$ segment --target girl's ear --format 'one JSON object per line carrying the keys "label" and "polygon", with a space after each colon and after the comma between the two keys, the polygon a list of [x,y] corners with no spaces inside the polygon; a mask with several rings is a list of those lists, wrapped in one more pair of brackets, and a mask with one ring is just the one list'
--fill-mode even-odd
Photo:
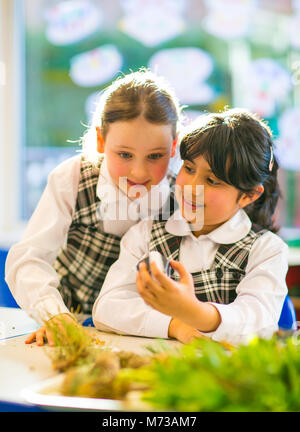
{"label": "girl's ear", "polygon": [[99,126],[96,126],[97,144],[97,152],[100,153],[104,153],[104,138],[101,131]]}
{"label": "girl's ear", "polygon": [[175,156],[176,152],[177,145],[178,139],[178,135],[175,136],[177,137],[173,140],[171,150],[171,158]]}
{"label": "girl's ear", "polygon": [[244,193],[241,197],[239,201],[239,204],[240,208],[243,208],[257,200],[264,192],[264,186],[262,185],[257,185],[259,186],[255,187],[253,191],[249,193]]}

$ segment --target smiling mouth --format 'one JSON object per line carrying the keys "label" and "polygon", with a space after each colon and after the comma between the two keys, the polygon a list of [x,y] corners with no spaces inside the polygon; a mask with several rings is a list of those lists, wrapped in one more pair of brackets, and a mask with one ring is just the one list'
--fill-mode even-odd
{"label": "smiling mouth", "polygon": [[137,183],[132,181],[128,179],[127,178],[127,182],[129,186],[145,186],[150,182],[148,181],[147,181],[143,183]]}
{"label": "smiling mouth", "polygon": [[204,208],[204,204],[195,203],[195,202],[187,200],[184,197],[183,200],[183,205],[194,210],[196,210],[200,208]]}

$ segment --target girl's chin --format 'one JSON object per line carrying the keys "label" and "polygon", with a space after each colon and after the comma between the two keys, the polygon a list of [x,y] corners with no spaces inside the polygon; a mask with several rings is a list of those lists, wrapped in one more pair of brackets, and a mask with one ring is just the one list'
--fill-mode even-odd
{"label": "girl's chin", "polygon": [[203,207],[201,211],[198,210],[197,212],[184,209],[181,208],[181,214],[184,219],[189,223],[194,226],[194,225],[198,227],[202,228],[204,223],[204,211]]}
{"label": "girl's chin", "polygon": [[126,193],[129,198],[134,200],[135,199],[141,198],[145,196],[151,189],[151,186],[137,185],[132,186],[128,187]]}

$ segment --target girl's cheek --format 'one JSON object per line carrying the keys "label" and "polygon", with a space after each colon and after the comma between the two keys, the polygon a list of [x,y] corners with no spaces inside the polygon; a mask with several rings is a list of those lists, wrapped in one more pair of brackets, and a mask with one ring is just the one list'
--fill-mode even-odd
{"label": "girl's cheek", "polygon": [[150,171],[150,175],[151,173],[153,179],[156,180],[157,183],[161,181],[165,176],[167,173],[169,163],[167,162],[158,163],[151,167]]}
{"label": "girl's cheek", "polygon": [[211,190],[207,190],[206,188],[205,193],[205,204],[211,207],[216,207],[221,208],[219,207],[226,208],[227,205],[229,201],[226,196],[226,194],[221,194],[217,191]]}
{"label": "girl's cheek", "polygon": [[115,168],[116,175],[118,175],[120,177],[127,177],[128,175],[128,167],[124,164],[120,163],[117,165],[116,163]]}
{"label": "girl's cheek", "polygon": [[121,165],[119,165],[111,163],[107,165],[110,176],[116,185],[119,186],[120,184],[120,178],[128,177],[128,170],[124,169],[125,168]]}
{"label": "girl's cheek", "polygon": [[182,185],[186,184],[184,178],[184,173],[183,175],[182,170],[180,170],[177,176],[176,181],[176,185],[181,187]]}

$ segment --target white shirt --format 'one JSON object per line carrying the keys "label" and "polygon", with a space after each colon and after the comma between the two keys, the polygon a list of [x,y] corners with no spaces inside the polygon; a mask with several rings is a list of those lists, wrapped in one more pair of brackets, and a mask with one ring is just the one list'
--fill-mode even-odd
{"label": "white shirt", "polygon": [[[80,176],[80,154],[65,161],[55,168],[49,176],[47,185],[37,206],[28,224],[21,241],[10,249],[6,262],[6,281],[13,295],[20,307],[26,311],[31,317],[41,324],[46,320],[59,313],[69,312],[57,288],[59,284],[59,276],[52,266],[61,247],[65,245],[70,225],[74,214]],[[149,210],[149,204],[146,196],[138,200],[129,200],[114,184],[108,173],[105,159],[102,163],[97,186],[97,194],[101,201],[101,218],[100,223],[104,232],[121,236]],[[131,219],[126,219],[118,221],[111,221],[111,209],[117,205],[116,200],[120,202],[130,214],[135,216]],[[165,177],[161,183],[151,190],[151,197],[161,193],[160,203],[164,203],[169,193],[169,183]],[[156,199],[151,199],[151,203],[157,203]],[[154,214],[158,209],[151,209]],[[108,191],[112,192],[112,188],[115,193],[105,193]],[[147,204],[147,210],[142,206]]]}
{"label": "white shirt", "polygon": [[[288,247],[278,236],[270,232],[267,232],[256,240],[250,252],[245,276],[238,285],[236,299],[230,304],[220,304],[214,303],[221,316],[221,323],[216,331],[205,334],[219,341],[225,340],[233,344],[244,342],[253,334],[263,337],[270,337],[276,329],[287,290],[285,279],[288,268]],[[163,314],[149,307],[138,294],[136,286],[136,266],[139,260],[148,253],[148,248],[152,224],[152,220],[144,220],[131,228],[122,238],[121,245],[120,257],[111,267],[93,309],[93,319],[96,327],[100,329],[141,336],[167,338],[169,325],[171,317]],[[189,272],[195,272],[210,268],[213,262],[217,250],[220,244],[229,244],[237,241],[244,237],[249,231],[251,222],[244,210],[239,210],[231,219],[207,235],[202,235],[197,238],[192,233],[189,224],[180,215],[179,211],[175,212],[166,223],[166,230],[172,234],[183,237],[180,246],[179,259]]]}

